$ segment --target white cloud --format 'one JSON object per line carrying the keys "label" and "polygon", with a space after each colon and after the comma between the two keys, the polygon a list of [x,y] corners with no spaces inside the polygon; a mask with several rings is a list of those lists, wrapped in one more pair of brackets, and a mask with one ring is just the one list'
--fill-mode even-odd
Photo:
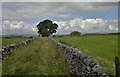
{"label": "white cloud", "polygon": [[[82,17],[78,18],[75,18],[69,21],[54,21],[52,22],[58,24],[58,27],[57,34],[68,34],[73,31],[77,31],[76,30],[81,32],[82,33],[111,33],[116,32],[114,33],[118,32],[118,21],[116,20],[104,20],[100,18],[92,19],[85,19]],[[3,22],[2,29],[2,33],[5,34],[9,34],[7,35],[12,34],[37,34],[37,31],[36,24],[31,25],[26,23],[22,21],[12,21],[6,20],[4,21]]]}
{"label": "white cloud", "polygon": [[18,34],[38,34],[36,33],[37,31],[36,25],[33,25],[27,24],[22,21],[13,21],[5,20],[7,21],[3,21],[2,29],[2,33],[3,35],[7,34],[5,35]]}
{"label": "white cloud", "polygon": [[[2,3],[0,1],[0,36],[2,33]],[[0,41],[1,41],[1,40],[0,39]]]}
{"label": "white cloud", "polygon": [[85,3],[81,2],[60,2],[62,3],[58,2],[37,2],[39,3],[35,2],[15,2],[17,3],[13,2],[6,2],[2,3],[2,15],[3,19],[7,19],[10,20],[15,19],[13,20],[20,19],[25,19],[40,18],[48,18],[55,17],[60,18],[67,19],[73,16],[74,13],[80,13],[82,11],[93,13],[93,12],[97,13],[95,12],[103,12],[109,10],[109,9],[117,7],[117,1],[116,3],[110,2],[103,3],[101,2],[95,3],[97,2],[93,3],[95,2],[83,2]]}
{"label": "white cloud", "polygon": [[58,29],[60,30],[64,29],[67,25],[66,26],[67,22],[65,21],[58,21],[60,22],[57,21],[52,22],[58,24]]}
{"label": "white cloud", "polygon": [[[111,20],[109,21],[98,18],[96,19],[86,19],[80,18],[76,18],[72,20],[71,20],[68,22],[64,21],[66,22],[62,21],[57,21],[59,22],[55,21],[57,22],[55,23],[60,23],[58,24],[60,28],[58,28],[58,30],[57,34],[62,34],[69,33],[76,30],[81,32],[82,33],[114,33],[118,32],[118,24],[117,20]],[[64,22],[64,27],[63,25]]]}
{"label": "white cloud", "polygon": [[120,0],[2,0],[2,2],[118,2]]}
{"label": "white cloud", "polygon": [[70,21],[70,26],[72,27],[79,26],[81,22],[81,19],[77,18],[74,19]]}
{"label": "white cloud", "polygon": [[111,29],[111,30],[115,28],[111,25],[109,25],[109,29]]}

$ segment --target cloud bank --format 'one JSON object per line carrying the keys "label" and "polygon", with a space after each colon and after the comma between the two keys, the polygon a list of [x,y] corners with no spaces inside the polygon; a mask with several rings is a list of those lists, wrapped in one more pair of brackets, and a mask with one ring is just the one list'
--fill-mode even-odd
{"label": "cloud bank", "polygon": [[4,2],[6,3],[2,3],[2,15],[3,17],[1,18],[8,20],[14,20],[18,19],[20,20],[25,19],[40,18],[52,18],[52,17],[64,19],[69,19],[77,13],[77,15],[81,14],[81,12],[94,13],[101,12],[99,13],[104,12],[112,8],[116,8],[117,6],[117,2],[104,2],[106,3],[101,2],[95,3],[97,2],[37,2],[39,3],[35,2]]}
{"label": "cloud bank", "polygon": [[[97,18],[95,19],[85,19],[82,17],[78,18],[74,18],[73,20],[67,21],[53,21],[53,22],[58,24],[58,26],[59,26],[56,34],[68,34],[73,31],[80,31],[82,34],[87,33],[117,33],[118,31],[118,23],[117,25],[118,21],[116,20],[105,20]],[[32,24],[34,25],[27,24],[22,21],[10,21],[6,20],[8,21],[4,21],[2,26],[3,32],[3,34],[8,34],[6,35],[15,34],[32,34],[36,35],[37,34],[37,30],[36,25],[38,24]]]}
{"label": "cloud bank", "polygon": [[117,33],[118,31],[118,21],[116,20],[108,20],[110,21],[101,19],[98,18],[94,19],[87,19],[79,18],[75,18],[75,19],[68,21],[70,22],[61,21],[57,22],[59,21],[53,21],[59,25],[59,26],[57,34],[61,33],[62,34],[66,33],[67,34],[68,34],[73,31],[79,31],[84,34],[85,33]]}
{"label": "cloud bank", "polygon": [[7,21],[3,21],[2,29],[2,33],[3,35],[7,35],[20,34],[29,34],[36,35],[37,33],[36,34],[37,29],[35,24],[32,25],[24,23],[23,21],[13,21],[5,20]]}
{"label": "cloud bank", "polygon": [[2,2],[118,2],[120,0],[2,0]]}

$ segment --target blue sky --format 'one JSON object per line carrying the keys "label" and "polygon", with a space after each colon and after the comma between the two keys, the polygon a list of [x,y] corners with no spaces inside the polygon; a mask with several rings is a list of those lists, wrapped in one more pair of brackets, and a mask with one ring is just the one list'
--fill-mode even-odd
{"label": "blue sky", "polygon": [[[36,34],[35,32],[37,31],[36,26],[40,21],[47,19],[49,19],[55,22],[59,25],[58,32],[57,32],[58,34],[65,33],[69,33],[74,30],[76,30],[80,31],[84,33],[93,32],[97,32],[97,31],[101,33],[112,32],[117,32],[118,30],[117,26],[118,12],[118,7],[117,3],[113,2],[86,2],[88,3],[82,2],[61,2],[63,3],[55,2],[57,3],[47,2],[43,3],[39,2],[30,2],[32,3],[24,2],[15,2],[17,3],[11,2],[4,2],[6,3],[2,3],[2,14],[3,24],[2,26],[4,30],[3,34],[8,34],[7,32],[8,28],[11,29],[11,34],[14,33],[16,33],[16,29],[18,29],[17,31],[18,35],[19,33],[22,34],[21,31],[22,29],[23,33],[33,33],[29,31],[33,31],[35,35]],[[27,30],[28,27],[28,32],[24,32],[23,29]],[[93,27],[99,27],[97,28],[93,29],[95,28]],[[105,29],[107,30],[102,30]],[[102,28],[101,26],[102,24]],[[95,30],[96,29],[98,30]]]}
{"label": "blue sky", "polygon": [[[109,20],[118,19],[118,8],[114,7],[115,8],[112,8],[106,11],[102,12],[90,13],[82,11],[78,12],[72,14],[73,17],[69,19],[66,19],[54,17],[50,18],[52,17],[38,18],[40,17],[36,18],[38,17],[34,18],[28,19],[23,20],[25,19],[22,20],[25,21],[27,23],[33,24],[45,19],[49,19],[53,21],[62,21],[60,20],[64,21],[68,21],[74,18],[81,17],[81,16],[85,18],[83,19],[88,19],[93,18],[91,19],[95,18],[93,19],[97,18],[101,18],[105,20]],[[18,19],[18,21],[20,20],[22,19]]]}
{"label": "blue sky", "polygon": [[[32,24],[37,23],[45,19],[49,19],[53,21],[68,21],[74,18],[81,17],[81,16],[85,18],[83,19],[91,19],[89,18],[93,19],[97,18],[101,18],[105,20],[111,20],[118,19],[118,8],[114,7],[116,8],[112,8],[107,11],[94,13],[89,13],[82,11],[84,12],[80,11],[82,12],[78,12],[73,14],[72,13],[73,17],[69,19],[64,19],[55,17],[49,18],[51,17],[46,18],[48,17],[42,18],[37,17],[39,18],[36,17],[36,18],[27,19],[23,20],[25,19],[21,20],[24,21],[24,22]],[[20,19],[17,20],[20,21]]]}

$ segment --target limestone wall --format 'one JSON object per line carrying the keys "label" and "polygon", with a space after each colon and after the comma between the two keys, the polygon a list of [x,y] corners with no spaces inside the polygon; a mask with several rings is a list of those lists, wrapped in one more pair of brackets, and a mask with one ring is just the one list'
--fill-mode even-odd
{"label": "limestone wall", "polygon": [[57,46],[58,47],[60,48],[62,53],[63,53],[67,63],[67,65],[68,63],[71,70],[71,73],[74,75],[78,75],[79,76],[80,75],[82,77],[109,77],[106,72],[105,69],[102,68],[96,61],[96,60],[91,57],[90,57],[84,53],[79,50],[79,49],[71,47],[71,46],[61,43],[57,41],[52,40]]}
{"label": "limestone wall", "polygon": [[25,46],[29,43],[33,41],[33,39],[27,39],[27,40],[20,42],[22,43],[16,44],[12,44],[5,46],[2,47],[2,49],[0,49],[0,62],[3,58],[4,60],[8,54],[9,55],[15,50],[20,47]]}

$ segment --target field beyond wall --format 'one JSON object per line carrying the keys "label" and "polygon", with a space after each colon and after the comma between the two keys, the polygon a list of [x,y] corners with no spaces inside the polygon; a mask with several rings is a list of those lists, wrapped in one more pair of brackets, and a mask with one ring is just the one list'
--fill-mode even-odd
{"label": "field beyond wall", "polygon": [[97,60],[97,62],[105,68],[111,76],[115,75],[115,66],[114,62],[115,56],[118,56],[118,35],[83,35],[81,36],[74,36],[58,37],[54,37],[54,39],[66,44],[71,45],[73,47],[79,48],[80,50],[88,55],[93,57],[93,58]]}

